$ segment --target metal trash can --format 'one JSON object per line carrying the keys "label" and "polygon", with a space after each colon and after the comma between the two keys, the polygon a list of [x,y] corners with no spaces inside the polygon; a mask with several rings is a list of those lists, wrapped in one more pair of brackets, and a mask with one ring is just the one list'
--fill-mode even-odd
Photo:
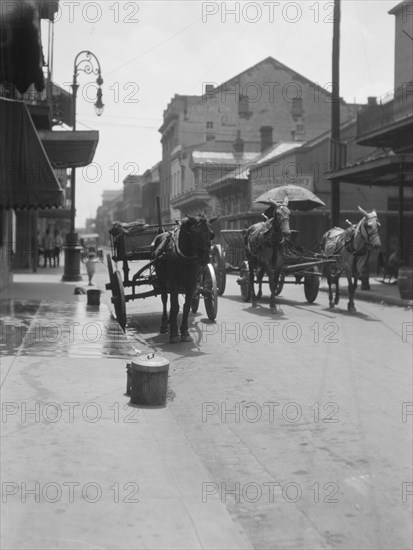
{"label": "metal trash can", "polygon": [[97,289],[90,289],[88,290],[87,291],[87,305],[90,306],[99,306],[100,304],[100,298],[101,290]]}
{"label": "metal trash can", "polygon": [[154,353],[141,355],[131,362],[130,366],[127,370],[130,377],[130,404],[150,406],[165,406],[166,402],[168,378],[169,366],[169,361],[164,358],[159,356]]}

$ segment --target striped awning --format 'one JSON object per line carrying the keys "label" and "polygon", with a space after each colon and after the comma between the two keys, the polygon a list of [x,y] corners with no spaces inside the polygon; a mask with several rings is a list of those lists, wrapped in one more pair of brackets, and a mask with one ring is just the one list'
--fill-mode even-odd
{"label": "striped awning", "polygon": [[43,208],[58,207],[62,205],[64,199],[63,192],[54,173],[27,108],[24,102],[0,98],[0,208],[12,208],[16,209],[31,208]]}

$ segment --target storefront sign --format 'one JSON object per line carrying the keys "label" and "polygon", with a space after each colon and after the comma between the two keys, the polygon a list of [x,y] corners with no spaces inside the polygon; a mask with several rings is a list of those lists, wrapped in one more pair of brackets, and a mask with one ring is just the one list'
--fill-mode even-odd
{"label": "storefront sign", "polygon": [[252,201],[256,200],[259,196],[275,187],[279,187],[283,185],[295,185],[304,187],[313,192],[314,188],[312,175],[301,175],[299,176],[291,176],[287,178],[282,176],[266,177],[268,178],[262,177],[252,180]]}

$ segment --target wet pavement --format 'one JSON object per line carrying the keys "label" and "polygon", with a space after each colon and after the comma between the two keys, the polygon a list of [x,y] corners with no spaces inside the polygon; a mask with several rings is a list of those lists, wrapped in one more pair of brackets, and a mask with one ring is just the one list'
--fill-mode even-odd
{"label": "wet pavement", "polygon": [[63,357],[123,357],[133,354],[130,344],[125,335],[104,304],[99,307],[86,305],[86,295],[83,300],[73,304],[66,304],[62,302],[24,302],[12,300],[2,304],[2,316],[0,320],[0,329],[2,337],[0,344],[0,355],[12,355],[16,354],[36,356]]}
{"label": "wet pavement", "polygon": [[[17,549],[146,548],[252,548],[248,538],[218,496],[210,497],[207,507],[200,499],[200,489],[203,483],[212,481],[209,472],[188,441],[185,433],[168,406],[149,408],[132,405],[126,394],[126,364],[138,353],[139,335],[124,334],[111,314],[109,293],[102,293],[100,306],[87,306],[87,294],[75,294],[76,286],[87,291],[86,278],[80,283],[61,283],[61,269],[44,269],[38,274],[25,273],[15,274],[15,284],[2,293],[0,324],[1,337],[0,348],[2,411],[1,450],[2,504],[1,547]],[[106,281],[106,267],[100,264],[95,283],[102,287]],[[166,403],[174,401],[174,389],[170,385]]]}

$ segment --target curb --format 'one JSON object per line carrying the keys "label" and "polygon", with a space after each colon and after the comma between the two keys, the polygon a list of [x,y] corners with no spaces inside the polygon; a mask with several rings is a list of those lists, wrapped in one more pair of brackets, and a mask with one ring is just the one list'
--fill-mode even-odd
{"label": "curb", "polygon": [[[394,306],[408,308],[413,308],[413,300],[407,300],[399,298],[395,298],[381,295],[376,293],[373,291],[366,291],[356,290],[356,300],[365,301],[375,303],[379,303]],[[340,297],[348,297],[348,290],[340,288]],[[319,291],[327,293],[329,288],[320,288]]]}

